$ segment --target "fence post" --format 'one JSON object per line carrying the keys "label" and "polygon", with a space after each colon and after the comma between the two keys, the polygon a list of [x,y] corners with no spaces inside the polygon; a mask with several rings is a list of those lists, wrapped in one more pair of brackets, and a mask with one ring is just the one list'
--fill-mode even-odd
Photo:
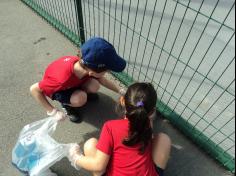
{"label": "fence post", "polygon": [[84,24],[83,19],[83,12],[81,0],[76,0],[77,17],[77,18],[79,22],[78,24],[78,28],[80,33],[81,43],[83,44],[85,41]]}

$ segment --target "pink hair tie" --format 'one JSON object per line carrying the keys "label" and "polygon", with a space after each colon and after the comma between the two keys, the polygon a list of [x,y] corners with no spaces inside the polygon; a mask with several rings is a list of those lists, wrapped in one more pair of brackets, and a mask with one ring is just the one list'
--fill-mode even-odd
{"label": "pink hair tie", "polygon": [[136,105],[138,107],[144,107],[144,103],[142,101],[138,101]]}

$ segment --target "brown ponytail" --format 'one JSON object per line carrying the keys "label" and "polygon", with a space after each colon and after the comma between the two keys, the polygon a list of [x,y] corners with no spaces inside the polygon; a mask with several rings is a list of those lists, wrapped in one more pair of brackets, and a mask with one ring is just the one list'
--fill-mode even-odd
{"label": "brown ponytail", "polygon": [[151,84],[147,83],[135,83],[129,87],[127,92],[124,98],[125,98],[126,117],[128,118],[129,122],[129,136],[125,139],[123,140],[123,144],[127,146],[133,146],[137,144],[141,145],[140,149],[140,153],[144,153],[147,146],[151,140],[152,136],[152,129],[150,123],[149,115],[153,110],[155,107],[157,100],[157,95],[155,90]]}

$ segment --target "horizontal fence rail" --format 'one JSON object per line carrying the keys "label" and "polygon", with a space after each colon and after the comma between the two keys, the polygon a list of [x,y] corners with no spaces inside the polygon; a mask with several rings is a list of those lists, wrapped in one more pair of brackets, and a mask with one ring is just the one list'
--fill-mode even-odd
{"label": "horizontal fence rail", "polygon": [[100,36],[111,42],[117,49],[119,54],[126,59],[128,64],[124,72],[120,74],[112,73],[127,86],[136,81],[145,81],[152,82],[158,93],[159,100],[157,106],[158,110],[168,119],[201,147],[232,172],[235,173],[235,16],[235,1],[231,0],[193,1],[185,0],[75,0],[21,0],[37,12],[75,44],[79,47],[84,41],[94,36]]}

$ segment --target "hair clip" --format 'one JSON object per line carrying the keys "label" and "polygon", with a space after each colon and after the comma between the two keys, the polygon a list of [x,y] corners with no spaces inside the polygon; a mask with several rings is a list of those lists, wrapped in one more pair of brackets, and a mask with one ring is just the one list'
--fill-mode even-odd
{"label": "hair clip", "polygon": [[138,107],[143,107],[144,105],[145,104],[141,101],[138,101],[136,105]]}

